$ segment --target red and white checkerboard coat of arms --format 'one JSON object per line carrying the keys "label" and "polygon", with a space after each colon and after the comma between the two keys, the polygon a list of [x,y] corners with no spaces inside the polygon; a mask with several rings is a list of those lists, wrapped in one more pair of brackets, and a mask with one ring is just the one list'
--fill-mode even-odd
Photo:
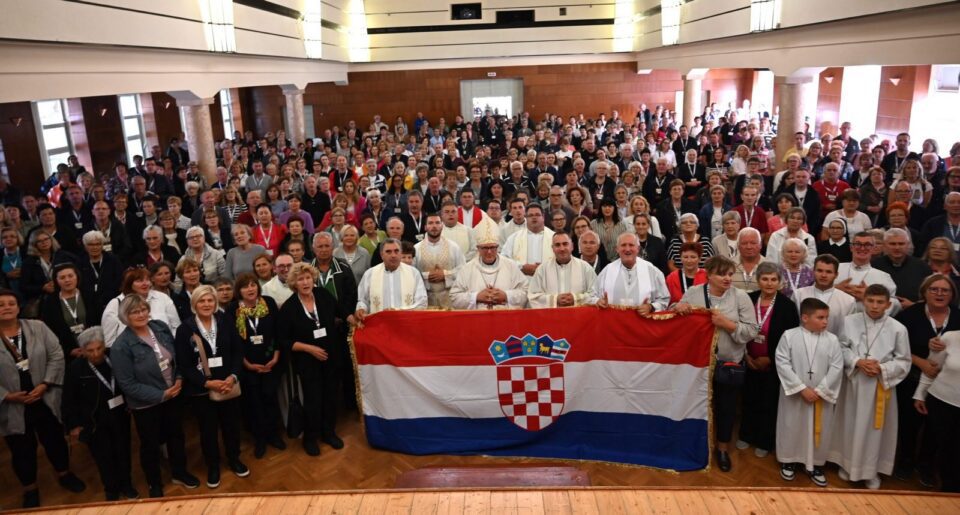
{"label": "red and white checkerboard coat of arms", "polygon": [[570,346],[566,340],[554,340],[546,335],[538,338],[529,334],[521,338],[512,336],[503,341],[495,341],[489,349],[497,365],[497,383],[499,404],[504,415],[517,426],[528,431],[539,431],[553,423],[562,413],[565,399],[564,378],[564,361]]}

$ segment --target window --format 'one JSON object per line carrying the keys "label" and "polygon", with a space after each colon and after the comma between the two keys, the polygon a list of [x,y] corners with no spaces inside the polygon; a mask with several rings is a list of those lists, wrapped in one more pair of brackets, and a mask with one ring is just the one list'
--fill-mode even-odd
{"label": "window", "polygon": [[322,43],[321,39],[322,27],[321,9],[319,0],[314,0],[305,2],[304,12],[300,21],[302,36],[304,43],[306,57],[319,60],[322,56]]}
{"label": "window", "polygon": [[236,45],[233,6],[232,0],[199,0],[205,37],[209,51],[224,52],[236,52]]}
{"label": "window", "polygon": [[232,108],[232,98],[229,89],[222,89],[219,93],[221,111],[224,130],[224,137],[227,139],[232,139],[235,128],[234,119]]}
{"label": "window", "polygon": [[9,182],[9,174],[7,166],[2,140],[0,140],[0,175]]}
{"label": "window", "polygon": [[138,95],[119,95],[120,111],[126,151],[128,163],[132,161],[134,155],[142,155],[146,147],[145,134],[140,100]]}
{"label": "window", "polygon": [[676,45],[679,41],[679,37],[681,18],[681,11],[683,0],[661,0],[661,33],[663,46]]}
{"label": "window", "polygon": [[37,126],[39,142],[43,153],[46,157],[44,164],[47,177],[56,172],[57,165],[62,163],[66,164],[69,156],[75,153],[70,131],[66,101],[62,99],[33,102],[34,118],[40,122]]}
{"label": "window", "polygon": [[780,24],[781,12],[781,0],[751,0],[751,32],[766,31],[778,28]]}

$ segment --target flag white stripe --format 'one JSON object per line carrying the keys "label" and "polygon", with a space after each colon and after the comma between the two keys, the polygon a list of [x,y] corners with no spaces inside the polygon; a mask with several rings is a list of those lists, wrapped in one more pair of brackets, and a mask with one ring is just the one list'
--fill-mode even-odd
{"label": "flag white stripe", "polygon": [[[565,399],[564,412],[578,411],[653,415],[666,417],[678,421],[686,419],[707,419],[708,401],[708,369],[684,365],[596,360],[598,361],[564,363]],[[390,365],[361,365],[359,369],[361,385],[364,393],[363,414],[389,419],[430,418],[434,417],[491,418],[504,416],[498,401],[497,366],[397,367]]]}

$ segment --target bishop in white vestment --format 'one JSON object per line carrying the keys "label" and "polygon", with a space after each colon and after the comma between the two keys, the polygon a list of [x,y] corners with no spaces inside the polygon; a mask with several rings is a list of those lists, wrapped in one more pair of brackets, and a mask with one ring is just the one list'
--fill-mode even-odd
{"label": "bishop in white vestment", "polygon": [[[889,476],[894,468],[897,443],[898,414],[896,385],[906,378],[911,366],[911,353],[907,329],[898,321],[884,314],[877,321],[864,313],[857,313],[845,317],[840,340],[844,361],[845,378],[837,408],[829,461],[839,464],[851,482],[865,480],[879,488],[878,472]],[[859,360],[874,360],[878,362],[880,374],[871,378],[856,365]]]}
{"label": "bishop in white vestment", "polygon": [[477,257],[466,263],[460,270],[450,292],[453,309],[498,309],[523,308],[527,300],[527,279],[513,260],[499,255],[499,230],[495,223],[487,217],[477,227]]}
{"label": "bishop in white vestment", "polygon": [[553,257],[547,258],[529,280],[527,298],[531,308],[567,307],[594,303],[593,290],[596,274],[592,266],[580,259],[572,256],[572,241],[569,235],[557,232],[552,238],[553,244]]}

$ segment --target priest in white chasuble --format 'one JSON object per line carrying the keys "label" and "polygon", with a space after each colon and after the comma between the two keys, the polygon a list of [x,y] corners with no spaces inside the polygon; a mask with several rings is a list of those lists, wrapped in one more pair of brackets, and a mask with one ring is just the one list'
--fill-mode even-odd
{"label": "priest in white chasuble", "polygon": [[552,237],[554,233],[551,229],[546,228],[543,210],[539,204],[533,203],[527,206],[525,215],[526,219],[526,227],[516,231],[508,237],[501,251],[502,255],[513,260],[519,264],[524,275],[530,278],[544,260],[552,256]]}
{"label": "priest in white chasuble", "polygon": [[814,483],[822,487],[828,486],[822,468],[828,456],[835,405],[839,397],[843,372],[843,357],[838,338],[827,331],[829,307],[820,300],[809,298],[800,303],[801,327],[790,329],[783,334],[776,350],[775,363],[782,387],[779,396],[776,438],[776,456],[781,465],[781,477],[788,481],[794,479],[795,465],[801,465]]}
{"label": "priest in white chasuble", "polygon": [[635,233],[622,233],[617,239],[617,250],[619,258],[605,266],[598,276],[593,289],[593,297],[598,307],[605,308],[609,305],[635,306],[640,314],[646,315],[652,312],[667,309],[670,298],[663,273],[651,263],[638,257],[639,249],[639,239]]}
{"label": "priest in white chasuble", "polygon": [[388,238],[380,245],[381,251],[382,263],[367,270],[362,278],[358,288],[358,299],[355,316],[360,322],[367,315],[390,309],[399,310],[409,310],[427,308],[427,295],[419,270],[401,262],[401,241],[393,238]]}
{"label": "priest in white chasuble", "polygon": [[495,222],[488,218],[481,221],[475,229],[477,257],[466,263],[459,271],[450,292],[453,309],[500,309],[523,308],[527,300],[527,280],[516,263],[510,259],[499,255],[499,230]]}
{"label": "priest in white chasuble", "polygon": [[911,351],[906,327],[886,314],[890,304],[890,293],[883,285],[873,284],[866,289],[863,300],[864,312],[848,315],[845,319],[840,339],[844,360],[845,377],[837,410],[829,460],[841,466],[840,478],[849,481],[864,481],[869,489],[878,489],[881,483],[878,473],[889,475],[893,472],[897,445],[898,413],[896,386],[906,377],[911,367]]}
{"label": "priest in white chasuble", "polygon": [[465,263],[464,255],[457,244],[442,236],[443,223],[438,213],[428,214],[426,221],[426,238],[415,245],[415,266],[421,273],[426,286],[429,306],[447,309],[451,307],[449,292],[457,273]]}
{"label": "priest in white chasuble", "polygon": [[555,233],[552,237],[552,257],[546,258],[529,280],[527,297],[530,308],[567,307],[594,303],[592,295],[596,274],[592,266],[580,259],[572,256],[573,245],[570,236],[565,233]]}

